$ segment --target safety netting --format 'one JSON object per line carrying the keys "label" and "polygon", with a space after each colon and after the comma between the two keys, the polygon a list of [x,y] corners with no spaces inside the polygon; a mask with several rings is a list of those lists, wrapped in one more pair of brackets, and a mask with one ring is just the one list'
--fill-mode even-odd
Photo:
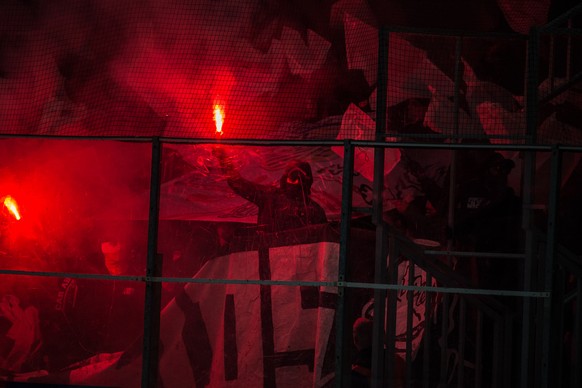
{"label": "safety netting", "polygon": [[[372,374],[372,347],[387,357],[384,381],[435,386],[494,383],[518,377],[517,353],[511,348],[522,333],[513,331],[515,305],[543,294],[524,291],[518,260],[523,257],[524,209],[553,210],[559,186],[567,204],[559,214],[558,242],[569,248],[578,246],[580,153],[557,154],[544,146],[533,152],[522,144],[580,144],[579,39],[571,17],[535,31],[548,20],[550,2],[426,2],[266,0],[6,1],[0,4],[0,314],[0,382],[8,384],[48,384],[135,387],[142,385],[177,386],[323,387],[349,380],[353,385]],[[370,143],[328,142],[322,140],[378,140],[381,134],[390,145],[384,149],[383,185],[376,187],[375,158],[380,155]],[[373,344],[374,313],[385,329],[386,338]],[[402,26],[449,28],[452,24],[464,31],[407,28]],[[547,214],[536,214],[535,223],[544,224]],[[373,214],[373,205],[380,203],[381,214]],[[383,119],[386,133],[376,132]],[[547,252],[540,242],[534,253]]]}
{"label": "safety netting", "polygon": [[[98,136],[155,136],[193,138],[320,139],[372,139],[375,128],[378,81],[378,28],[390,14],[397,24],[416,14],[419,26],[437,11],[432,5],[414,11],[410,5],[394,5],[394,10],[380,4],[345,0],[315,5],[305,2],[249,1],[193,2],[185,1],[93,2],[7,2],[2,5],[1,117],[3,134]],[[379,78],[387,80],[388,132],[401,139],[410,133],[440,137],[494,138],[498,142],[522,142],[526,131],[525,102],[526,44],[529,27],[546,23],[550,3],[542,1],[517,7],[502,1],[499,8],[483,9],[483,14],[503,21],[508,36],[463,37],[453,31],[447,34],[389,32],[386,73]],[[577,142],[579,129],[571,119],[579,109],[577,95],[572,92],[545,109],[539,137],[544,141]],[[547,72],[539,71],[539,89],[565,80],[565,71],[557,72],[545,83]],[[580,42],[571,32],[560,35],[560,42],[569,39],[567,51],[572,53]],[[473,18],[480,21],[473,29],[493,29],[484,18]],[[441,26],[445,22],[432,17],[431,26]],[[546,62],[546,50],[540,50],[540,62]],[[570,76],[580,69],[570,68]]]}

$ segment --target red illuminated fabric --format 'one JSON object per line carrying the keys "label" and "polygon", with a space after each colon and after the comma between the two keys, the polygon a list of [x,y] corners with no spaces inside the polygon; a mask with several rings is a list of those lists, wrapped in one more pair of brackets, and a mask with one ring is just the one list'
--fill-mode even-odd
{"label": "red illuminated fabric", "polygon": [[[247,285],[190,284],[162,311],[160,373],[164,386],[225,386],[258,387],[262,386],[293,387],[321,386],[333,378],[335,347],[329,341],[335,314],[336,289],[331,287],[308,289],[302,287]],[[211,278],[322,281],[334,281],[337,277],[337,260],[340,245],[330,242],[306,244],[271,248],[267,252],[262,250],[237,253],[215,259],[207,264],[196,276],[202,278]],[[113,385],[123,387],[138,387],[141,370],[141,356],[127,353],[96,357],[87,365],[72,371],[70,375],[70,384]]]}
{"label": "red illuminated fabric", "polygon": [[[164,309],[161,316],[159,373],[164,386],[298,387],[317,387],[333,382],[335,370],[335,317],[337,288],[329,286],[279,286],[267,284],[193,284],[186,285]],[[301,281],[336,282],[338,277],[339,237],[331,228],[312,227],[273,236],[254,237],[243,242],[247,249],[211,260],[197,273],[196,278],[205,279]],[[138,340],[124,352],[99,354],[69,367],[56,375],[45,376],[43,382],[66,381],[70,384],[131,388],[140,386],[142,362],[142,341]],[[369,254],[369,236],[365,232],[354,230],[354,242],[359,260],[350,260],[348,270],[355,281],[372,282],[374,256]],[[413,295],[412,354],[416,354],[423,336],[426,293],[414,291]],[[398,293],[397,316],[397,351],[404,352],[407,340],[408,293],[404,291]],[[353,322],[360,316],[370,317],[373,306],[373,290],[352,289],[354,308],[346,313]],[[413,282],[409,281],[411,268],[406,259],[399,267],[398,284],[422,286],[426,284],[426,273],[415,267]],[[38,377],[42,371],[30,374]]]}

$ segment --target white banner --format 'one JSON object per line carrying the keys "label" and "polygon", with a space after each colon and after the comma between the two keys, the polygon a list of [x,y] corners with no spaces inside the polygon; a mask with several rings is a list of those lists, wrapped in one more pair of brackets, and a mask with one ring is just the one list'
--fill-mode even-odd
{"label": "white banner", "polygon": [[[225,387],[319,387],[333,379],[335,347],[328,342],[334,320],[336,288],[322,287],[318,289],[313,287],[225,284],[190,284],[163,310],[161,318],[160,377],[164,387],[220,386]],[[319,281],[333,281],[337,279],[337,258],[339,254],[339,243],[321,242],[237,253],[221,257],[207,263],[196,276],[200,278],[225,279]],[[70,383],[124,387],[140,387],[141,356],[128,351],[124,354],[94,357],[87,365],[70,372]]]}

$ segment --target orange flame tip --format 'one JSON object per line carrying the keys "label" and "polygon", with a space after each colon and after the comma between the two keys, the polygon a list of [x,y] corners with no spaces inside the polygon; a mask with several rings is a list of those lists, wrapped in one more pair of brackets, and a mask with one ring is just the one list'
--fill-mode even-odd
{"label": "orange flame tip", "polygon": [[216,127],[216,133],[220,135],[224,134],[223,133],[222,129],[225,115],[224,116],[224,111],[223,107],[219,104],[215,104],[214,107],[214,119]]}
{"label": "orange flame tip", "polygon": [[9,211],[15,218],[16,220],[20,220],[21,218],[17,202],[9,195],[5,197],[3,202],[6,207]]}

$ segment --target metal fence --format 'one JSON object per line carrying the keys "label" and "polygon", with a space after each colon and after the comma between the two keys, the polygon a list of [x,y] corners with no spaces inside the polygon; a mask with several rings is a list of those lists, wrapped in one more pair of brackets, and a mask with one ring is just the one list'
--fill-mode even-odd
{"label": "metal fence", "polygon": [[[567,249],[562,235],[563,214],[568,212],[560,202],[565,180],[578,179],[578,155],[582,147],[558,145],[561,141],[578,145],[575,133],[562,127],[560,132],[540,130],[540,114],[544,105],[567,93],[576,92],[582,71],[575,55],[581,32],[571,24],[582,8],[577,8],[543,28],[533,30],[529,36],[472,36],[450,33],[380,30],[379,39],[375,134],[371,139],[313,140],[290,141],[230,140],[216,141],[175,138],[101,138],[123,143],[141,142],[151,145],[147,229],[147,258],[143,274],[114,276],[91,273],[2,269],[0,273],[9,277],[25,276],[134,281],[145,285],[141,378],[141,387],[157,387],[159,365],[160,311],[163,283],[237,284],[282,287],[337,287],[335,326],[336,345],[334,386],[349,386],[352,355],[352,291],[362,289],[372,291],[374,301],[387,301],[373,304],[374,320],[371,377],[372,386],[440,387],[447,386],[503,387],[507,386],[546,387],[553,385],[577,387],[580,383],[582,319],[580,255]],[[342,162],[340,229],[337,279],[330,281],[282,281],[258,279],[195,279],[164,276],[158,246],[163,157],[162,149],[167,145],[220,144],[224,146],[343,148]],[[516,249],[509,251],[468,250],[457,246],[457,199],[463,156],[482,151],[515,153],[520,173],[517,196],[521,204]],[[385,150],[443,150],[450,153],[448,179],[443,187],[445,202],[444,224],[448,233],[439,248],[428,248],[409,236],[403,236],[386,218],[386,201]],[[492,132],[466,122],[467,68],[462,59],[471,55],[464,43],[480,39],[510,39],[523,49],[525,70],[523,112],[515,112],[517,127],[504,127],[503,120],[486,122]],[[397,123],[398,112],[387,108],[399,81],[390,74],[392,43],[401,50],[404,42],[391,38],[399,34],[418,45],[440,42],[451,50],[442,58],[436,58],[439,68],[432,67],[427,77],[437,81],[441,71],[450,74],[453,81],[442,100],[443,105],[434,117],[447,119],[436,133],[402,132]],[[354,282],[350,252],[355,214],[368,215],[373,233],[374,259],[370,282]],[[372,195],[367,207],[354,206],[354,178],[357,174],[356,153],[360,150],[374,150],[374,172],[370,187]],[[413,348],[415,298],[422,298],[424,316],[420,349]],[[406,332],[400,341],[405,347],[397,348],[397,299],[406,299]],[[494,276],[486,283],[474,282],[470,266],[488,266]],[[539,92],[541,58],[548,58],[548,88]],[[500,281],[499,288],[494,288],[496,271],[513,271],[509,283]],[[402,262],[408,262],[407,284],[400,284],[398,269]],[[415,284],[415,273],[424,271],[424,284]],[[510,133],[495,132],[495,128],[510,129]],[[58,142],[64,140],[51,137],[47,142]],[[432,84],[435,94],[440,90]]]}

